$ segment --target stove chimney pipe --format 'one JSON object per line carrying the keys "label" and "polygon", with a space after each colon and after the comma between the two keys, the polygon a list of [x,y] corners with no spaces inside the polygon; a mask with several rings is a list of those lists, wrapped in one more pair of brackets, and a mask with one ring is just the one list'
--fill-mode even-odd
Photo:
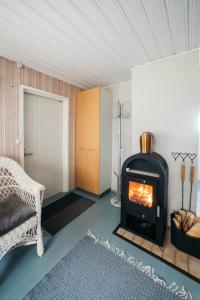
{"label": "stove chimney pipe", "polygon": [[140,137],[140,152],[146,154],[150,154],[152,151],[151,147],[152,145],[152,140],[153,136],[151,132],[143,132]]}

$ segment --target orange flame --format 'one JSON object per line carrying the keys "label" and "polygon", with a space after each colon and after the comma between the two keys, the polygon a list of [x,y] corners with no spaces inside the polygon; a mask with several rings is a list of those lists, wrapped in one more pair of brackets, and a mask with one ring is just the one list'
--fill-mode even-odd
{"label": "orange flame", "polygon": [[148,207],[151,208],[153,204],[153,186],[146,184],[139,183],[131,181],[129,181],[129,200]]}

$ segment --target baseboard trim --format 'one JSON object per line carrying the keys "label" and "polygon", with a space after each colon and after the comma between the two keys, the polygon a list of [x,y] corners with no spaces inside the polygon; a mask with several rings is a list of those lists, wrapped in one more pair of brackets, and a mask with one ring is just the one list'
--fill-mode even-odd
{"label": "baseboard trim", "polygon": [[98,195],[94,193],[89,192],[83,189],[76,187],[74,191],[78,191],[77,192],[79,191],[86,194],[87,195],[91,196],[92,197],[99,199],[103,197],[110,192],[111,192],[111,188],[108,189],[104,192],[99,195]]}

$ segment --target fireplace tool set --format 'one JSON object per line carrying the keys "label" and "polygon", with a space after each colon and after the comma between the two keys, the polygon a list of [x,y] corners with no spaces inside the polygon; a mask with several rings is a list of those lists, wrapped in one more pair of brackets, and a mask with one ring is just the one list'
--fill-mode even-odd
{"label": "fireplace tool set", "polygon": [[[173,244],[179,249],[200,259],[200,249],[199,251],[200,243],[200,217],[196,216],[196,214],[191,211],[192,198],[193,184],[194,182],[195,168],[193,163],[198,154],[194,153],[179,153],[171,152],[172,156],[176,162],[179,156],[182,159],[181,172],[180,176],[182,189],[182,204],[180,210],[171,214],[171,239]],[[184,191],[186,168],[185,161],[188,157],[191,161],[190,170],[190,174],[189,179],[190,183],[189,206],[189,210],[184,210]]]}
{"label": "fireplace tool set", "polygon": [[183,162],[181,166],[181,174],[180,179],[181,177],[182,195],[182,203],[181,208],[183,211],[184,207],[184,194],[185,176],[186,169],[185,160],[187,158],[189,158],[191,162],[190,171],[190,190],[189,207],[189,211],[191,211],[192,192],[192,191],[194,179],[195,168],[193,164],[194,160],[197,156],[197,154],[195,153],[185,153],[173,152],[171,153],[175,161],[179,158],[177,157],[181,157],[181,158]]}

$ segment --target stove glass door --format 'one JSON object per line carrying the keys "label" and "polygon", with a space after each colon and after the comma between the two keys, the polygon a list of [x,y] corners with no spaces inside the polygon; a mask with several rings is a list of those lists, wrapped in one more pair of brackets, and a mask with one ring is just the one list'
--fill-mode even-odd
{"label": "stove glass door", "polygon": [[153,205],[153,194],[154,196],[153,189],[153,185],[148,184],[129,180],[128,185],[128,199],[133,202],[138,203],[136,204],[142,205],[148,208],[151,208]]}

